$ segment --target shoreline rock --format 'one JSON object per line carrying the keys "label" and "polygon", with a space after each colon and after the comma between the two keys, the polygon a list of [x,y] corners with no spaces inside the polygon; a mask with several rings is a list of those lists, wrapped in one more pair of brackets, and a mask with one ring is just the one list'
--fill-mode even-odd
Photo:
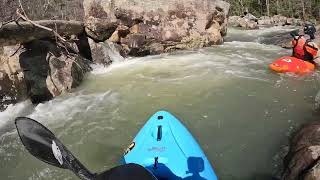
{"label": "shoreline rock", "polygon": [[10,104],[19,102],[28,98],[34,103],[38,103],[52,99],[54,97],[66,92],[70,92],[72,88],[78,86],[84,77],[85,73],[90,70],[89,62],[91,61],[83,58],[80,54],[58,44],[53,40],[35,40],[21,46],[8,46],[2,47],[2,53],[0,57],[0,109],[3,110]]}
{"label": "shoreline rock", "polygon": [[247,16],[242,16],[244,17],[238,16],[230,16],[228,19],[228,24],[231,26],[236,27],[240,27],[246,29],[259,29],[258,24],[255,18],[251,18],[251,16],[249,15]]}
{"label": "shoreline rock", "polygon": [[24,72],[25,80],[27,87],[27,91],[28,95],[33,103],[38,103],[49,100],[63,93],[68,92],[73,88],[78,86],[83,78],[85,73],[90,70],[89,61],[90,60],[86,60],[76,52],[61,46],[50,40],[36,40],[24,45],[24,51],[19,55],[19,59],[20,65]]}
{"label": "shoreline rock", "polygon": [[[286,32],[276,35],[271,34],[266,36],[265,36],[261,43],[268,44],[276,45],[286,49],[292,49],[293,47],[291,43],[292,37],[290,34],[290,32]],[[315,42],[320,48],[320,25],[317,25],[316,28],[317,30],[315,34],[315,39],[312,41]],[[300,26],[298,30],[298,33],[302,35],[304,34],[303,30],[303,26]],[[305,36],[309,37],[308,35]]]}
{"label": "shoreline rock", "polygon": [[289,151],[284,160],[284,169],[282,177],[283,180],[294,180],[298,179],[307,180],[315,180],[319,179],[320,175],[320,163],[319,159],[320,155],[320,122],[315,122],[309,123],[304,125],[295,133],[290,142],[290,147]]}
{"label": "shoreline rock", "polygon": [[[12,22],[4,25],[0,25],[0,46],[7,46],[25,43],[35,40],[45,38],[55,38],[54,33],[45,29],[41,28],[35,26],[29,22],[23,21],[16,22]],[[84,27],[82,22],[78,21],[73,21],[53,20],[41,20],[33,22],[37,24],[48,28],[53,29],[62,36],[81,35],[84,31]]]}
{"label": "shoreline rock", "polygon": [[304,24],[304,22],[300,19],[290,18],[280,15],[275,15],[271,17],[265,16],[261,16],[260,18],[256,18],[256,17],[249,13],[245,16],[230,16],[228,19],[228,24],[231,26],[236,27],[240,27],[246,29],[258,29],[260,25],[261,26],[271,25],[276,26],[283,26],[287,25],[300,26]]}
{"label": "shoreline rock", "polygon": [[24,75],[22,70],[21,69],[19,61],[19,52],[18,52],[14,55],[13,55],[15,51],[20,47],[18,46],[7,46],[5,47],[0,47],[0,111],[4,110],[9,104],[16,103],[23,100],[27,98],[25,81],[24,80]]}
{"label": "shoreline rock", "polygon": [[[34,2],[22,0],[22,5],[26,7],[26,13],[30,19],[35,20],[43,19],[51,15],[53,20],[35,22],[53,28],[71,42],[64,45],[55,40],[52,32],[37,28],[29,23],[21,22],[22,26],[12,23],[1,26],[0,31],[6,33],[1,33],[0,42],[1,46],[21,43],[23,48],[19,49],[15,56],[10,57],[7,46],[0,54],[0,63],[12,61],[20,65],[16,74],[22,74],[22,79],[18,81],[12,78],[12,73],[4,71],[0,64],[0,86],[1,98],[6,100],[7,104],[11,102],[17,102],[21,99],[29,97],[33,103],[37,103],[49,100],[54,97],[66,92],[79,85],[86,72],[90,70],[90,63],[102,64],[106,66],[122,57],[154,55],[181,49],[187,49],[200,48],[222,43],[227,33],[227,17],[230,4],[222,0],[187,0],[183,2],[177,0],[159,1],[147,0],[143,1],[135,0],[71,0],[67,2],[56,2],[39,7],[38,5],[31,6]],[[0,10],[0,21],[4,22],[15,16],[15,11],[18,7],[18,0],[8,1],[8,6]],[[64,6],[59,11],[55,11],[58,5]],[[68,13],[65,6],[74,11]],[[57,19],[68,20],[68,21],[55,20]],[[40,12],[44,8],[50,8]]]}
{"label": "shoreline rock", "polygon": [[[226,17],[229,9],[229,4],[220,0],[213,2],[209,2],[209,0],[201,0],[199,1],[189,0],[183,3],[177,0],[161,1],[156,1],[148,0],[144,1],[130,0],[120,0],[107,2],[94,0],[85,0],[84,3],[86,24],[92,24],[92,26],[99,26],[99,22],[105,22],[106,26],[100,26],[105,30],[109,29],[106,27],[112,27],[113,33],[107,35],[109,40],[121,46],[125,51],[125,56],[141,56],[164,53],[177,49],[182,49],[199,48],[216,44],[221,44],[226,33],[227,25]],[[94,37],[90,36],[97,41],[104,41],[107,37],[100,36]],[[117,25],[116,29],[113,25],[115,21]],[[205,38],[200,38],[201,35]]]}

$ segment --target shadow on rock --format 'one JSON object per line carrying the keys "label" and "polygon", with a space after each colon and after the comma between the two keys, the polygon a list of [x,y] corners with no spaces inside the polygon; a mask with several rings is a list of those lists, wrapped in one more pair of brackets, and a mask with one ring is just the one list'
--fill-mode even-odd
{"label": "shadow on rock", "polygon": [[284,171],[282,176],[282,180],[296,180],[300,179],[309,180],[314,180],[319,179],[320,175],[320,163],[319,159],[320,155],[320,122],[312,122],[302,126],[299,130],[295,133],[290,142],[290,149],[284,160]]}
{"label": "shadow on rock", "polygon": [[83,78],[85,73],[90,70],[89,61],[84,58],[79,54],[71,49],[62,46],[57,44],[51,40],[36,40],[31,42],[24,45],[25,50],[21,53],[19,57],[20,65],[24,72],[25,79],[27,90],[28,95],[33,103],[38,103],[49,100],[56,96],[60,95],[62,93],[70,91],[72,87],[73,88],[79,85]]}

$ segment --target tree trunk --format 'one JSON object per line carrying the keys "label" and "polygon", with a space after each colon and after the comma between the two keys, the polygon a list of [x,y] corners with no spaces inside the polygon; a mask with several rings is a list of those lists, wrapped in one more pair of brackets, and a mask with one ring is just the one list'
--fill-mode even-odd
{"label": "tree trunk", "polygon": [[[18,23],[13,22],[0,26],[0,46],[5,46],[12,45],[29,42],[36,39],[40,39],[49,37],[53,37],[55,36],[53,32],[37,27],[32,24],[28,22],[23,22],[19,21]],[[62,36],[78,35],[84,32],[84,26],[82,22],[76,21],[53,20],[42,20],[38,21],[33,21],[38,24],[52,29],[59,33]]]}
{"label": "tree trunk", "polygon": [[242,0],[239,0],[240,8],[240,12],[242,16],[244,13],[244,5]]}
{"label": "tree trunk", "polygon": [[260,16],[264,15],[263,14],[263,3],[260,1],[262,0],[258,0],[259,6],[260,4],[260,8],[259,11],[260,9],[259,13],[260,11]]}
{"label": "tree trunk", "polygon": [[266,0],[266,4],[267,12],[267,16],[271,17],[270,16],[270,7],[269,0]]}
{"label": "tree trunk", "polygon": [[305,19],[305,5],[304,1],[306,0],[301,0],[302,16],[302,19]]}
{"label": "tree trunk", "polygon": [[294,16],[293,13],[292,0],[288,0],[289,11],[288,15],[289,13],[292,18]]}
{"label": "tree trunk", "polygon": [[280,8],[279,4],[279,0],[276,0],[276,7],[277,5],[276,9],[278,16],[280,13],[280,9],[278,8]]}

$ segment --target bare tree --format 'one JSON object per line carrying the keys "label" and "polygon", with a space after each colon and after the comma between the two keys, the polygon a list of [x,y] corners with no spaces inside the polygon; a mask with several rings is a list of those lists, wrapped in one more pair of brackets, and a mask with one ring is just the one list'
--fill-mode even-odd
{"label": "bare tree", "polygon": [[276,13],[279,14],[280,14],[280,7],[279,0],[276,0]]}
{"label": "bare tree", "polygon": [[[267,16],[270,16],[270,0],[266,0]],[[302,0],[302,1],[303,1],[304,0]]]}
{"label": "bare tree", "polygon": [[305,9],[305,2],[304,1],[306,0],[301,0],[302,16],[303,20],[304,19],[306,18],[305,14],[306,16]]}

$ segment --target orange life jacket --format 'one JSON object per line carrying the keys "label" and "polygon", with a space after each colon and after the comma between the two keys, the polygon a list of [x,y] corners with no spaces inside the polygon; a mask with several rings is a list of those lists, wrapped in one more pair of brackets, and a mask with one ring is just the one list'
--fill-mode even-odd
{"label": "orange life jacket", "polygon": [[303,36],[298,36],[296,39],[296,37],[292,40],[293,50],[293,56],[303,60],[309,61],[313,62],[312,61],[317,55],[318,49],[309,45],[310,40],[308,38],[308,40]]}

